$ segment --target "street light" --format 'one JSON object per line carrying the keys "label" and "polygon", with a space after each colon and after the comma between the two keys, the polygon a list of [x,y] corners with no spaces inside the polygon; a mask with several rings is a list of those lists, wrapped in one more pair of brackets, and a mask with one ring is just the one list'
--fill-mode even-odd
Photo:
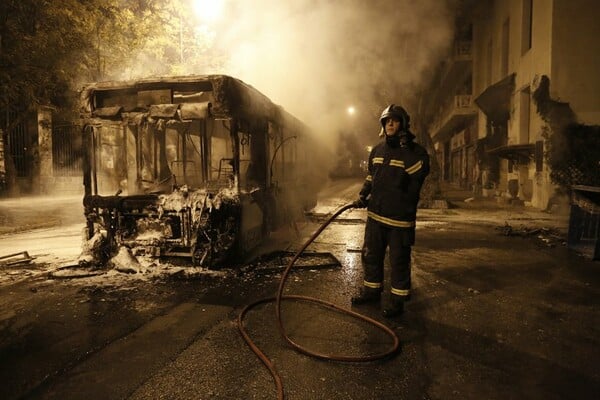
{"label": "street light", "polygon": [[[211,25],[217,23],[222,16],[224,10],[225,0],[182,0],[181,7],[178,11],[179,25],[179,46],[180,64],[184,65],[184,25],[192,27],[193,33],[193,45],[196,49],[199,46],[204,49],[212,47],[212,43],[216,35]],[[193,13],[193,19],[188,16],[190,8]]]}
{"label": "street light", "polygon": [[347,110],[348,115],[353,116],[356,112],[356,111],[355,107],[351,105],[351,106],[348,107]]}
{"label": "street light", "polygon": [[224,0],[192,0],[192,7],[197,17],[205,23],[209,23],[217,21],[221,16],[223,12],[224,6]]}

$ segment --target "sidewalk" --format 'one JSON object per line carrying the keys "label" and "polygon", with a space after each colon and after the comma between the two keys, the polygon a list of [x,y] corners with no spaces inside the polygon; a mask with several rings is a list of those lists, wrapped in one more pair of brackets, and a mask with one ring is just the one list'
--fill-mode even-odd
{"label": "sidewalk", "polygon": [[[494,221],[500,224],[509,223],[509,222],[527,225],[531,228],[542,227],[552,227],[558,229],[566,236],[569,222],[569,207],[556,208],[548,211],[525,205],[511,204],[507,202],[498,201],[497,197],[485,197],[474,195],[471,191],[460,188],[455,185],[445,182],[440,183],[441,197],[448,202],[448,208],[447,213],[464,214],[467,219],[483,219],[491,222]],[[428,210],[419,210],[419,215],[421,216],[429,214]]]}
{"label": "sidewalk", "polygon": [[[454,184],[446,182],[440,182],[440,189],[442,194],[442,198],[452,204],[452,206],[460,208],[500,209],[526,210],[537,211],[542,211],[542,210],[526,205],[512,204],[506,199],[502,199],[495,196],[493,197],[482,197],[484,196],[474,194],[471,190],[461,188]],[[557,214],[564,214],[569,212],[568,207],[564,207],[561,209],[556,211]]]}
{"label": "sidewalk", "polygon": [[83,212],[83,198],[80,194],[70,196],[26,196],[14,198],[6,198],[0,199],[0,235],[11,234],[43,228],[50,228],[58,226],[75,224],[79,223],[84,224],[85,220]]}

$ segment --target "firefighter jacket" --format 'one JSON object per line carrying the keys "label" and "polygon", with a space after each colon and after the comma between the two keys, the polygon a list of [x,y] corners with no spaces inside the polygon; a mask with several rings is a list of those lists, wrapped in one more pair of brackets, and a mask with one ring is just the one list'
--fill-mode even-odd
{"label": "firefighter jacket", "polygon": [[363,199],[368,199],[368,217],[387,226],[399,228],[415,228],[417,206],[419,201],[421,188],[425,179],[429,172],[429,155],[423,147],[411,140],[403,146],[388,138],[375,146],[370,153],[368,164],[368,174],[359,195]]}

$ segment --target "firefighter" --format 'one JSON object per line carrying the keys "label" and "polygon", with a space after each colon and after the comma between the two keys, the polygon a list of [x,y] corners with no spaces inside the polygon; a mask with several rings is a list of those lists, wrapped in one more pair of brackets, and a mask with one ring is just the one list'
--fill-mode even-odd
{"label": "firefighter", "polygon": [[388,318],[401,315],[404,310],[404,302],[410,299],[411,281],[411,247],[415,241],[415,224],[417,207],[423,183],[429,172],[429,156],[426,150],[414,141],[415,136],[410,132],[410,118],[405,109],[392,103],[382,111],[380,122],[382,127],[380,135],[384,139],[371,150],[368,162],[368,173],[358,198],[353,204],[357,208],[367,208],[367,215],[362,252],[362,261],[364,272],[364,282],[359,294],[352,298],[352,304],[356,305],[380,301],[383,286],[385,253],[388,247],[391,267],[391,302],[383,311],[383,315]]}

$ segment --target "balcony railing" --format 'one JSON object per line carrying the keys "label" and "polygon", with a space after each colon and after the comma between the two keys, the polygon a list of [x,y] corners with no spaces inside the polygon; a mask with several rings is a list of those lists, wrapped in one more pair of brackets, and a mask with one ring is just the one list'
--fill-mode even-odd
{"label": "balcony railing", "polygon": [[455,42],[454,47],[454,53],[455,57],[471,57],[472,45],[472,41],[470,40],[460,40]]}
{"label": "balcony railing", "polygon": [[439,111],[437,117],[435,121],[436,125],[444,121],[453,114],[458,113],[463,113],[472,109],[473,105],[472,95],[468,94],[463,94],[461,95],[456,95],[451,97],[444,103],[439,107]]}
{"label": "balcony railing", "polygon": [[454,129],[454,125],[457,124],[459,119],[471,115],[475,115],[476,111],[473,104],[473,98],[471,94],[463,94],[450,97],[447,101],[440,106],[435,119],[431,127],[431,131],[436,138],[440,132],[444,136],[450,132],[445,132]]}
{"label": "balcony railing", "polygon": [[456,85],[457,81],[462,80],[467,76],[468,72],[472,67],[472,41],[468,40],[454,41],[454,48],[450,58],[446,64],[441,74],[439,90],[443,93],[450,90]]}
{"label": "balcony railing", "polygon": [[462,95],[458,95],[454,96],[454,107],[458,109],[461,109],[468,108],[472,107],[472,95],[468,94],[464,94]]}

